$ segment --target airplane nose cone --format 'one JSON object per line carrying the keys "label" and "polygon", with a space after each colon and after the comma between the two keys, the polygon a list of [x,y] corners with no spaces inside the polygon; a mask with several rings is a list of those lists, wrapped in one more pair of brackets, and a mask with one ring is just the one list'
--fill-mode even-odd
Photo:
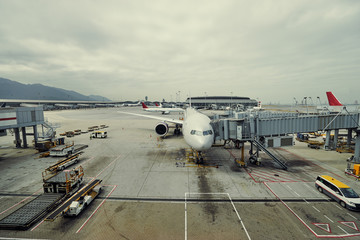
{"label": "airplane nose cone", "polygon": [[193,148],[198,151],[201,151],[209,149],[212,145],[213,141],[211,137],[204,137],[202,138],[197,140],[196,144],[193,144]]}

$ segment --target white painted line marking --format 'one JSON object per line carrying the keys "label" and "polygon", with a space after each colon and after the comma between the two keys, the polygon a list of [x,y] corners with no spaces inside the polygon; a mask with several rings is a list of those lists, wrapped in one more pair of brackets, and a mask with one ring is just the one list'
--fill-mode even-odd
{"label": "white painted line marking", "polygon": [[308,204],[310,204],[306,199],[302,199]]}
{"label": "white painted line marking", "polygon": [[338,209],[342,210],[344,208],[339,207],[338,204],[335,204],[335,205]]}
{"label": "white painted line marking", "polygon": [[320,210],[318,210],[315,206],[311,206],[317,211],[320,212]]}
{"label": "white painted line marking", "polygon": [[231,203],[238,218],[241,223],[242,226],[249,240],[251,240],[251,237],[250,237],[248,232],[237,210],[231,198],[229,193],[185,193],[185,240],[187,240],[187,196],[188,194],[199,195],[203,195],[201,194],[208,195],[213,195],[218,194],[223,195],[227,195]]}
{"label": "white painted line marking", "polygon": [[299,196],[301,196],[296,192],[294,190],[294,193]]}
{"label": "white painted line marking", "polygon": [[303,184],[307,187],[312,191],[316,193],[320,193],[318,191],[313,188],[315,187],[308,185],[310,184]]}
{"label": "white painted line marking", "polygon": [[351,214],[349,213],[347,213],[347,214],[356,220],[357,220],[357,218]]}
{"label": "white painted line marking", "polygon": [[185,240],[187,240],[187,199],[186,196],[187,198],[187,193],[185,193]]}
{"label": "white painted line marking", "polygon": [[347,234],[350,234],[344,230],[344,229],[339,226],[337,227],[339,228],[344,232]]}
{"label": "white painted line marking", "polygon": [[325,215],[323,216],[326,218],[333,223],[335,222],[333,221],[328,217]]}
{"label": "white painted line marking", "polygon": [[234,205],[232,200],[228,192],[227,194],[235,211],[242,225],[243,229],[244,229],[249,240],[251,239],[246,228],[245,227],[245,226],[241,218],[240,217],[240,216],[237,210]]}

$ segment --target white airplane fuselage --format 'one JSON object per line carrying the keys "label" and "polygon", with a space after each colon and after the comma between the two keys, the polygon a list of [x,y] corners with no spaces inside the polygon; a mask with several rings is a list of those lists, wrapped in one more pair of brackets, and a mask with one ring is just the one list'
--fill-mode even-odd
{"label": "white airplane fuselage", "polygon": [[211,121],[209,117],[199,112],[192,108],[187,108],[184,113],[184,120],[178,119],[171,119],[158,116],[150,115],[146,115],[134,113],[122,112],[123,113],[154,119],[160,120],[163,122],[158,123],[155,128],[156,133],[161,136],[165,136],[169,130],[168,123],[176,124],[176,129],[178,126],[182,126],[182,131],[185,142],[193,149],[199,152],[210,149],[214,141],[214,132],[212,127],[210,123]]}
{"label": "white airplane fuselage", "polygon": [[182,128],[182,132],[185,140],[187,144],[195,150],[199,151],[203,151],[211,148],[214,141],[214,132],[212,126],[211,126],[209,117],[191,108],[187,108],[185,112],[185,117]]}

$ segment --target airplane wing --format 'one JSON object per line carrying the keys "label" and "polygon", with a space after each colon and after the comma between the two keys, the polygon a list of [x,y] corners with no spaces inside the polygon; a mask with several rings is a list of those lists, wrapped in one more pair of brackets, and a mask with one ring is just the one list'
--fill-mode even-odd
{"label": "airplane wing", "polygon": [[122,113],[132,115],[143,117],[155,119],[162,121],[167,122],[178,124],[183,124],[183,120],[178,119],[174,119],[166,118],[160,116],[148,115],[133,113],[125,112],[121,111],[118,111],[118,113]]}

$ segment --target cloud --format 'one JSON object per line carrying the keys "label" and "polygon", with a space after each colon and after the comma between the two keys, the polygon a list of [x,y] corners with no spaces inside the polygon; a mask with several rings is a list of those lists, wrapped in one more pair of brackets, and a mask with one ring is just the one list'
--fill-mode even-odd
{"label": "cloud", "polygon": [[52,2],[46,1],[2,0],[0,7],[0,76],[26,83],[39,83],[74,90],[84,94],[98,94],[117,100],[149,98],[153,100],[174,97],[179,90],[184,100],[187,95],[226,95],[230,94],[255,98],[259,97],[264,102],[291,102],[294,96],[298,98],[305,96],[325,96],[325,91],[332,90],[345,102],[354,101],[358,95],[354,86],[358,86],[360,48],[358,44],[360,32],[360,3],[356,1],[208,1],[188,1],[172,2],[163,0],[149,1],[71,1]]}

